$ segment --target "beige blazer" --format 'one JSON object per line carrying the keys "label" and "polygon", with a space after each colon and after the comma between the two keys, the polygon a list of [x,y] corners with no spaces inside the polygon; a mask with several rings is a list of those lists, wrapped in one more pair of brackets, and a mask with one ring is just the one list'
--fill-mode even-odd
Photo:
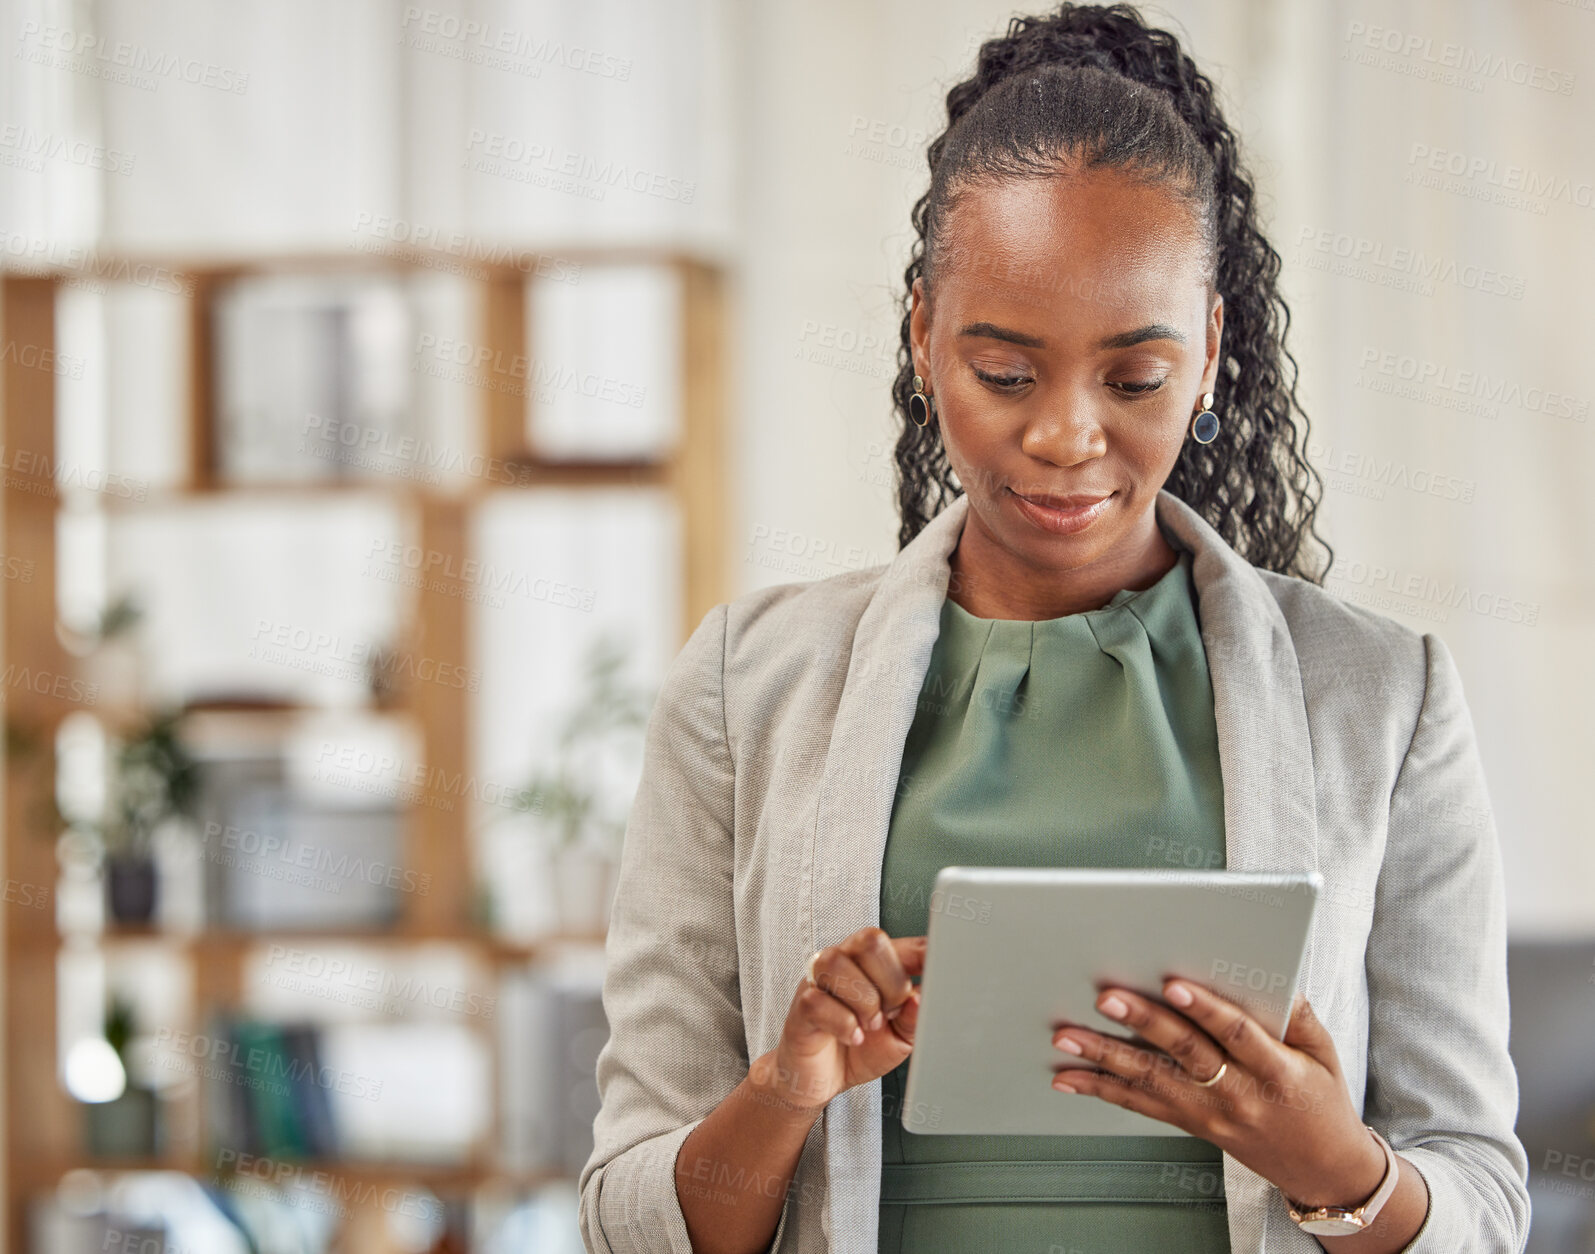
{"label": "beige blazer", "polygon": [[[960,496],[889,563],[812,582],[762,588],[709,611],[669,668],[646,732],[644,768],[628,824],[607,946],[603,1001],[611,1034],[596,1063],[601,1102],[592,1154],[579,1176],[581,1233],[590,1252],[691,1251],[672,1168],[683,1139],[746,1073],[749,1060],[774,1048],[808,956],[879,919],[880,870],[902,753],[932,649],[968,499]],[[1155,506],[1164,528],[1189,549],[1213,688],[1224,794],[1228,869],[1321,872],[1325,884],[1309,942],[1301,987],[1333,1034],[1354,1104],[1426,1178],[1432,1202],[1412,1254],[1505,1254],[1523,1249],[1528,1231],[1527,1152],[1513,1133],[1519,1092],[1508,1046],[1504,892],[1493,816],[1458,673],[1443,642],[1340,600],[1311,583],[1254,569],[1185,503],[1163,491]],[[807,1139],[771,1249],[783,1254],[876,1250],[881,1150],[880,1081],[833,1098]],[[1274,1186],[1225,1154],[1223,1176],[1233,1254],[1318,1254],[1318,1243],[1293,1225]],[[691,1186],[727,1189],[737,1170],[725,1164]]]}

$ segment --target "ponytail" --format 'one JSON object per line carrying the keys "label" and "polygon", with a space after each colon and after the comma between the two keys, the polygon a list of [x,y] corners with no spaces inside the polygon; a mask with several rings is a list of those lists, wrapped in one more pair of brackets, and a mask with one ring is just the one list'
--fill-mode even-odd
{"label": "ponytail", "polygon": [[[1333,553],[1313,528],[1323,483],[1306,459],[1308,421],[1295,395],[1297,364],[1283,343],[1290,313],[1277,288],[1281,260],[1257,227],[1254,187],[1239,157],[1237,141],[1215,102],[1213,87],[1168,31],[1148,27],[1132,6],[1063,4],[1054,14],[1012,18],[1006,34],[981,45],[974,75],[947,92],[948,128],[927,147],[932,182],[910,215],[918,235],[905,274],[899,368],[891,393],[903,428],[896,444],[900,548],[958,494],[935,419],[922,428],[908,418],[914,370],[910,348],[910,293],[917,278],[933,289],[943,243],[941,228],[960,193],[972,185],[1057,172],[1070,155],[1082,156],[1086,165],[1130,168],[1190,201],[1208,244],[1211,281],[1224,301],[1224,324],[1214,406],[1224,416],[1218,437],[1206,446],[1187,440],[1164,487],[1196,510],[1236,551],[1258,567],[1322,582]],[[1321,565],[1308,542],[1323,550]]]}

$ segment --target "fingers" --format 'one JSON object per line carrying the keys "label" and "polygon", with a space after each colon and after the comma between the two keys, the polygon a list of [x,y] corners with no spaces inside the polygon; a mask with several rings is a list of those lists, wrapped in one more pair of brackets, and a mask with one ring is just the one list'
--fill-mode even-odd
{"label": "fingers", "polygon": [[[821,987],[805,983],[793,1001],[799,1013],[799,1025],[805,1037],[831,1037],[844,1046],[855,1046],[863,1043],[865,1035],[859,1020],[853,1010]],[[817,1046],[811,1045],[802,1052],[808,1052]]]}
{"label": "fingers", "polygon": [[1187,1120],[1177,1106],[1163,1099],[1151,1085],[1143,1081],[1127,1080],[1106,1072],[1099,1072],[1084,1068],[1066,1068],[1055,1077],[1052,1086],[1062,1092],[1095,1097],[1126,1109],[1192,1131],[1186,1125]]}
{"label": "fingers", "polygon": [[813,964],[815,979],[819,988],[847,1007],[863,1029],[874,1030],[885,1024],[880,993],[874,982],[851,956],[837,946],[825,948]]}
{"label": "fingers", "polygon": [[907,975],[911,977],[923,975],[928,936],[922,935],[915,937],[890,939],[890,943],[894,949]]}
{"label": "fingers", "polygon": [[1172,1072],[1176,1067],[1184,1073],[1176,1078],[1201,1080],[1216,1074],[1225,1060],[1223,1052],[1208,1035],[1183,1016],[1145,997],[1116,988],[1104,990],[1097,1000],[1097,1008],[1108,1017],[1134,1030],[1140,1039],[1156,1049],[1152,1051],[1093,1032],[1072,1028],[1054,1034],[1054,1044],[1065,1051],[1081,1055],[1128,1079],[1146,1076],[1159,1069]]}
{"label": "fingers", "polygon": [[[915,990],[899,947],[903,942],[894,941],[879,927],[861,929],[844,940],[840,947],[856,964],[873,985],[882,1013],[894,1017]],[[923,943],[917,946],[917,955],[922,966]],[[916,947],[908,945],[910,960],[914,960]]]}
{"label": "fingers", "polygon": [[1306,997],[1298,992],[1294,1002],[1284,1038],[1285,1043],[1308,1054],[1334,1074],[1339,1075],[1338,1056],[1328,1029],[1316,1015]]}
{"label": "fingers", "polygon": [[921,1003],[919,991],[916,987],[909,1000],[895,1010],[887,1012],[894,1032],[900,1039],[910,1044],[914,1042]]}
{"label": "fingers", "polygon": [[1224,1053],[1238,1062],[1260,1080],[1276,1079],[1282,1070],[1285,1060],[1281,1053],[1283,1047],[1254,1018],[1238,1005],[1192,981],[1170,980],[1164,984],[1163,995],[1178,1012],[1202,1028]]}
{"label": "fingers", "polygon": [[847,1010],[845,1017],[829,1012],[815,1021],[833,1028],[838,1040],[849,1045],[861,1044],[863,1032],[874,1031],[900,1016],[911,1002],[917,1004],[917,993],[909,974],[923,969],[924,937],[894,940],[878,927],[868,927],[855,932],[836,945],[821,949],[812,966],[817,987],[804,993],[822,992]]}

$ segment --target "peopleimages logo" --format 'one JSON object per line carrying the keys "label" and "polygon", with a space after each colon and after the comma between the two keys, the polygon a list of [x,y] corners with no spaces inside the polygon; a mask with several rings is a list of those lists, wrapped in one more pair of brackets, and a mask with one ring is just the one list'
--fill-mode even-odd
{"label": "peopleimages logo", "polygon": [[238,69],[121,40],[113,41],[90,31],[26,21],[21,25],[14,55],[17,59],[114,81],[148,91],[156,90],[160,80],[174,80],[236,94],[246,92],[250,74]]}
{"label": "peopleimages logo", "polygon": [[319,414],[308,413],[298,450],[318,457],[402,477],[419,478],[436,484],[443,472],[509,485],[523,485],[531,481],[531,467],[513,464],[502,459],[408,435],[402,435],[385,428],[327,418]]}
{"label": "peopleimages logo", "polygon": [[6,488],[40,495],[83,491],[138,501],[146,500],[148,483],[92,466],[84,466],[75,462],[58,462],[48,456],[24,449],[8,448],[0,443],[0,475]]}
{"label": "peopleimages logo", "polygon": [[14,150],[25,167],[34,172],[42,171],[44,160],[55,160],[117,174],[131,174],[135,159],[131,154],[93,144],[83,140],[38,132],[28,127],[13,123],[0,126],[0,147]]}
{"label": "peopleimages logo", "polygon": [[695,197],[695,182],[660,172],[509,135],[473,128],[469,133],[463,165],[471,170],[537,183],[535,175],[572,180],[573,184],[555,190],[570,190],[575,184],[590,183],[602,199],[600,188],[622,187],[634,193],[689,204]]}
{"label": "peopleimages logo", "polygon": [[[217,1151],[214,1178],[226,1185],[230,1193],[269,1198],[273,1209],[288,1206],[306,1212],[343,1218],[352,1210],[379,1210],[441,1227],[444,1215],[443,1202],[428,1193],[354,1180],[333,1171],[253,1155],[226,1148]],[[117,1254],[172,1254],[173,1247],[161,1238],[149,1248],[126,1249],[124,1237]],[[189,1254],[181,1249],[175,1254]]]}
{"label": "peopleimages logo", "polygon": [[[1570,71],[1450,41],[1437,42],[1433,37],[1353,20],[1346,31],[1344,58],[1384,68],[1398,68],[1412,76],[1456,83],[1477,91],[1473,84],[1492,78],[1553,94],[1572,95],[1577,77]],[[1407,63],[1405,69],[1397,65],[1384,66],[1377,58],[1381,55]]]}
{"label": "peopleimages logo", "polygon": [[623,82],[629,80],[633,67],[633,59],[539,35],[498,26],[433,8],[406,7],[401,23],[401,37],[412,47],[449,56],[488,68],[503,69],[536,78],[544,65],[553,64],[571,70]]}
{"label": "peopleimages logo", "polygon": [[[1433,283],[1449,283],[1471,291],[1523,299],[1526,284],[1525,279],[1440,253],[1433,254],[1406,246],[1396,246],[1343,231],[1305,225],[1301,227],[1297,242],[1305,264],[1379,282],[1392,275],[1406,281],[1401,285],[1431,296]],[[1322,262],[1313,257],[1313,253],[1326,254]]]}
{"label": "peopleimages logo", "polygon": [[163,1026],[157,1032],[156,1041],[159,1046],[170,1049],[178,1061],[184,1056],[210,1064],[219,1070],[225,1068],[243,1076],[251,1087],[271,1086],[271,1091],[286,1093],[288,1084],[303,1082],[358,1098],[374,1100],[380,1098],[383,1082],[379,1079],[323,1065],[318,1067],[306,1061],[253,1046],[245,1048],[238,1041],[219,1035],[192,1034]]}
{"label": "peopleimages logo", "polygon": [[422,1006],[470,1017],[493,1018],[497,997],[450,985],[435,983],[412,973],[400,974],[390,968],[331,957],[309,949],[273,944],[269,947],[267,980],[275,985],[317,995],[339,993],[332,1000],[346,1000],[341,994],[358,994],[364,999],[357,1003],[373,1008],[380,1004],[391,1009]]}
{"label": "peopleimages logo", "polygon": [[389,652],[369,642],[345,638],[337,634],[259,618],[250,642],[251,658],[350,680],[365,680],[369,669],[379,665],[387,679],[411,679],[476,692],[481,688],[479,670],[406,651]]}
{"label": "peopleimages logo", "polygon": [[370,241],[352,240],[350,247],[359,251],[385,251],[386,247],[415,249],[419,260],[430,268],[449,270],[427,254],[434,252],[459,263],[458,269],[469,267],[512,268],[525,275],[556,282],[579,282],[582,262],[476,238],[461,231],[434,224],[361,211],[356,216],[352,229],[355,236],[368,236]]}
{"label": "peopleimages logo", "polygon": [[[363,881],[372,885],[425,896],[430,889],[431,877],[396,864],[349,854],[347,850],[320,848],[310,844],[295,844],[280,832],[258,832],[208,820],[201,842],[220,859],[235,853],[262,863],[273,860],[289,868],[323,874],[332,892],[338,891],[343,881]],[[244,869],[252,869],[247,860]]]}
{"label": "peopleimages logo", "polygon": [[1545,172],[1513,163],[1501,163],[1495,159],[1415,142],[1409,152],[1408,165],[1428,172],[1479,183],[1508,192],[1520,192],[1530,200],[1559,201],[1583,208],[1595,208],[1595,180]]}
{"label": "peopleimages logo", "polygon": [[1525,626],[1537,626],[1541,606],[1538,602],[1524,601],[1473,586],[1465,581],[1441,578],[1417,572],[1404,572],[1381,563],[1338,559],[1326,578],[1326,588],[1339,597],[1377,609],[1393,608],[1445,622],[1449,610],[1461,608],[1478,615]]}
{"label": "peopleimages logo", "polygon": [[1364,453],[1320,443],[1309,438],[1307,451],[1310,459],[1334,485],[1345,491],[1353,482],[1367,488],[1382,490],[1387,487],[1399,487],[1419,494],[1466,503],[1474,501],[1477,486],[1476,481],[1409,464],[1397,458]]}
{"label": "peopleimages logo", "polygon": [[505,382],[527,384],[541,400],[550,401],[559,393],[640,409],[648,396],[646,387],[635,382],[555,363],[520,353],[513,353],[484,344],[427,333],[417,337],[416,356],[430,357],[441,363],[461,368],[461,372],[451,374],[427,369],[426,373],[471,383],[475,386],[525,395],[526,389],[509,387]]}
{"label": "peopleimages logo", "polygon": [[1359,368],[1364,373],[1372,372],[1398,383],[1408,384],[1419,391],[1412,399],[1422,399],[1422,390],[1429,389],[1496,405],[1520,408],[1527,411],[1581,423],[1588,421],[1590,403],[1588,399],[1473,369],[1458,369],[1448,364],[1365,345],[1361,353]]}
{"label": "peopleimages logo", "polygon": [[[32,270],[60,270],[111,282],[124,283],[179,295],[193,295],[196,281],[190,276],[177,275],[168,268],[116,257],[102,256],[90,247],[71,245],[28,235],[0,226],[0,258],[5,259],[10,267],[22,273]],[[102,290],[101,286],[80,277],[72,281]]]}

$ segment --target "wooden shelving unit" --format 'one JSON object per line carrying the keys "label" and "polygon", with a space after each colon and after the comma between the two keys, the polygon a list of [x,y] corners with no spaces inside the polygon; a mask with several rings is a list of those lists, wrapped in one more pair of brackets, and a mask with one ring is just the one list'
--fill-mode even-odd
{"label": "wooden shelving unit", "polygon": [[[73,662],[56,635],[56,377],[12,352],[0,354],[0,444],[8,453],[0,518],[0,554],[32,565],[30,581],[0,586],[0,645],[8,739],[3,810],[6,885],[50,888],[50,909],[4,897],[4,1248],[25,1252],[28,1202],[76,1167],[110,1171],[156,1167],[206,1173],[202,1154],[179,1150],[152,1162],[88,1161],[80,1148],[79,1107],[64,1091],[58,1072],[56,956],[67,946],[171,945],[193,968],[197,1018],[239,1004],[244,957],[272,936],[214,928],[190,935],[127,926],[86,937],[61,937],[53,906],[58,873],[53,830],[41,830],[55,783],[55,730],[74,705],[55,683],[14,682],[19,674],[73,677]],[[659,462],[562,462],[542,460],[525,440],[525,399],[509,391],[480,391],[484,454],[520,468],[525,482],[512,486],[474,481],[462,492],[445,492],[402,480],[367,479],[323,487],[230,486],[218,477],[212,313],[217,296],[233,278],[270,273],[413,273],[438,262],[433,254],[396,248],[387,253],[210,260],[128,258],[192,280],[188,319],[187,482],[136,501],[108,496],[100,503],[115,519],[121,512],[225,495],[375,493],[398,500],[416,522],[422,546],[464,559],[471,508],[490,495],[558,488],[651,487],[671,493],[681,518],[683,591],[678,643],[727,592],[728,570],[724,503],[724,277],[715,263],[653,250],[558,249],[558,257],[588,265],[638,262],[673,267],[682,279],[682,430],[671,455]],[[405,866],[431,877],[428,893],[402,893],[398,925],[385,931],[282,932],[297,944],[360,942],[394,947],[438,941],[460,945],[490,968],[536,958],[544,947],[500,940],[473,927],[467,808],[415,805],[405,814]],[[29,348],[28,360],[56,352],[56,295],[75,272],[0,272],[0,342]],[[419,729],[426,763],[453,773],[469,771],[468,692],[442,684],[412,684],[403,711]],[[524,284],[537,281],[516,268],[472,265],[484,342],[509,354],[530,353]],[[439,1168],[347,1162],[304,1164],[342,1179],[460,1189],[491,1178],[529,1185],[543,1176],[500,1171],[486,1151],[464,1166]],[[442,588],[416,590],[415,629],[430,656],[466,660],[468,600],[441,575]],[[204,1140],[202,1111],[182,1111]]]}

